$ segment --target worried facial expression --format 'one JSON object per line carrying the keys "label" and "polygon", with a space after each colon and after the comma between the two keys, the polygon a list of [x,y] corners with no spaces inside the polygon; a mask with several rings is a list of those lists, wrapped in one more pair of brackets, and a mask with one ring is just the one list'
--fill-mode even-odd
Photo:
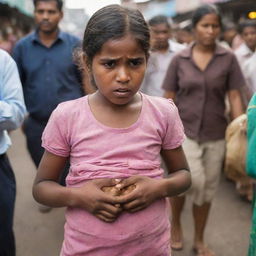
{"label": "worried facial expression", "polygon": [[194,29],[194,33],[196,41],[203,45],[207,46],[211,46],[215,44],[215,42],[218,37],[220,33],[221,28],[219,18],[216,14],[208,14],[204,16],[201,19],[196,25]]}
{"label": "worried facial expression", "polygon": [[46,33],[51,33],[55,31],[58,27],[58,25],[61,19],[62,19],[63,13],[58,9],[56,1],[50,1],[46,2],[42,1],[39,1],[36,6],[34,11],[35,21],[38,27],[39,31]]}
{"label": "worried facial expression", "polygon": [[143,79],[146,67],[146,57],[145,53],[133,36],[129,34],[121,38],[113,40],[109,40],[105,43],[103,45],[100,51],[93,58],[91,69],[91,74],[98,89],[98,92],[104,99],[113,104],[120,105],[124,105],[132,101],[134,96],[139,89]]}

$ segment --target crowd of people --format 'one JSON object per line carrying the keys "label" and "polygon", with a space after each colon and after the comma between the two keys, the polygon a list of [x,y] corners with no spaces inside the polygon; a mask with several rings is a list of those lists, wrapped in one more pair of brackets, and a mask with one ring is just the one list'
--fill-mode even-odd
{"label": "crowd of people", "polygon": [[[215,256],[214,250],[206,245],[204,234],[213,199],[216,193],[225,157],[225,134],[228,123],[245,113],[248,105],[248,135],[247,172],[252,178],[256,177],[254,148],[255,144],[255,100],[256,80],[254,74],[256,70],[256,21],[242,19],[237,29],[229,24],[223,25],[221,15],[215,5],[203,5],[196,9],[190,22],[173,29],[167,17],[159,14],[146,22],[142,14],[137,10],[115,5],[103,7],[92,16],[86,26],[83,40],[59,30],[59,23],[63,16],[61,0],[34,0],[34,17],[36,29],[20,39],[9,52],[12,56],[0,49],[0,209],[0,256],[15,256],[15,240],[12,226],[15,202],[15,178],[6,153],[10,143],[8,132],[21,126],[25,136],[28,150],[37,170],[32,192],[41,212],[48,212],[54,207],[67,207],[64,231],[64,239],[60,255],[122,255],[133,256],[138,255],[169,256],[172,250],[182,250],[184,245],[181,215],[186,199],[193,201],[192,214],[194,221],[194,231],[193,250],[196,256]],[[255,218],[254,212],[250,246],[248,256],[256,255]]]}
{"label": "crowd of people", "polygon": [[8,4],[0,3],[0,21],[1,19],[0,26],[0,49],[2,49],[6,51],[10,54],[12,54],[13,48],[16,42],[27,34],[31,31],[34,25],[34,23],[33,18],[26,15],[18,11],[18,9],[9,7]]}

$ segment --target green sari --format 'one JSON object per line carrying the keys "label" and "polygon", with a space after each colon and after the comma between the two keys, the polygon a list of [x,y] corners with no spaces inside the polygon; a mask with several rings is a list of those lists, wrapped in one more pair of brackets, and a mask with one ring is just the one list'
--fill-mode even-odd
{"label": "green sari", "polygon": [[[247,138],[248,142],[247,147],[246,168],[246,171],[249,176],[256,179],[256,95],[255,93],[249,103],[247,110]],[[252,224],[251,228],[250,239],[250,241],[248,253],[248,256],[256,256],[256,196],[256,192],[254,188],[253,210]]]}

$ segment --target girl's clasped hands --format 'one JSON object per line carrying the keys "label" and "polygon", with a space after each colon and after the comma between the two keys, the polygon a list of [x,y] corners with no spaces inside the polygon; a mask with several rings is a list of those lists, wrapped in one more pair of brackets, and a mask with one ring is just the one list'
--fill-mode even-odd
{"label": "girl's clasped hands", "polygon": [[88,211],[100,219],[106,222],[114,222],[122,212],[126,212],[133,213],[142,210],[158,199],[162,197],[159,185],[162,179],[154,179],[144,176],[134,176],[124,179],[97,179],[89,181],[86,184],[79,188],[75,188],[74,192],[76,195],[77,201],[75,205]]}

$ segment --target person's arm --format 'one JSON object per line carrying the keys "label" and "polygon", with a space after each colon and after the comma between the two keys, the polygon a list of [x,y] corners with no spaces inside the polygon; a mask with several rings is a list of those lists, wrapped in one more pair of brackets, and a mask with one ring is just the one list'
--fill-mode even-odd
{"label": "person's arm", "polygon": [[171,196],[175,196],[187,190],[191,185],[191,177],[188,164],[183,150],[181,145],[180,147],[170,150],[162,150],[161,154],[167,167],[168,173],[169,173],[169,177],[165,180],[165,185],[166,187],[164,189],[166,196],[170,197]]}
{"label": "person's arm", "polygon": [[26,113],[26,109],[24,103],[22,88],[18,72],[17,67],[13,59],[6,53],[1,54],[1,61],[3,62],[1,66],[2,72],[1,80],[0,85],[1,83],[0,104],[0,130],[12,130],[18,128],[21,124],[24,118]]}
{"label": "person's arm", "polygon": [[59,156],[46,151],[45,152],[39,166],[33,187],[33,195],[36,201],[51,207],[70,207],[81,208],[91,213],[100,219],[107,222],[115,221],[122,209],[117,204],[115,197],[107,194],[102,191],[102,187],[115,185],[120,181],[113,179],[97,179],[89,181],[79,187],[67,187],[61,186],[58,182],[59,178],[68,158],[66,157]]}
{"label": "person's arm", "polygon": [[25,72],[23,68],[22,53],[22,44],[21,44],[18,42],[15,46],[12,53],[13,58],[15,61],[18,68],[20,78],[22,85],[23,87],[24,85],[26,80],[26,76]]}
{"label": "person's arm", "polygon": [[191,177],[188,165],[183,151],[181,146],[175,149],[167,150],[162,150],[161,154],[165,162],[168,169],[170,175],[166,178],[159,179],[155,179],[143,176],[133,176],[122,181],[120,187],[121,189],[129,186],[134,185],[135,187],[129,194],[119,197],[119,203],[123,204],[124,209],[130,212],[134,212],[139,211],[147,207],[155,201],[162,198],[175,196],[186,191],[191,185]]}
{"label": "person's arm", "polygon": [[230,53],[231,54],[232,54],[231,58],[231,62],[229,68],[227,80],[227,86],[228,90],[227,93],[230,105],[231,111],[231,118],[234,119],[244,113],[244,109],[243,102],[241,95],[241,92],[246,84],[245,80],[240,67],[238,63],[237,59],[234,54]]}
{"label": "person's arm", "polygon": [[241,97],[241,94],[239,90],[237,89],[233,89],[228,91],[228,97],[230,105],[231,111],[231,118],[234,119],[239,116],[243,114],[244,113],[244,109]]}

